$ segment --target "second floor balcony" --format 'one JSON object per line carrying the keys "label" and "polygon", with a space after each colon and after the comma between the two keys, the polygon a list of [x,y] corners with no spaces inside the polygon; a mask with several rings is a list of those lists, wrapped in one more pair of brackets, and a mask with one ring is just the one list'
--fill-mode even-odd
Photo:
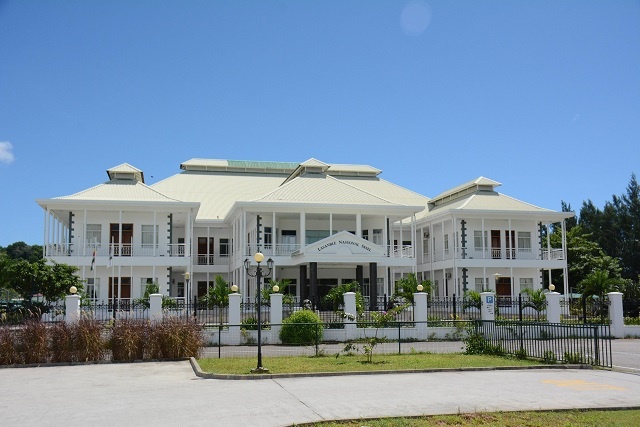
{"label": "second floor balcony", "polygon": [[[259,250],[267,257],[280,256],[290,256],[295,252],[302,250],[302,245],[298,244],[266,244],[260,246]],[[384,250],[384,252],[388,258],[413,258],[414,254],[413,247],[409,245],[402,246],[394,245],[387,246],[382,244],[381,246]],[[248,245],[245,249],[244,257],[252,257],[258,250],[257,245]]]}
{"label": "second floor balcony", "polygon": [[107,256],[116,257],[120,256],[125,257],[166,257],[181,257],[188,256],[187,250],[184,244],[170,244],[164,245],[142,244],[104,244],[75,244],[50,244],[45,246],[45,257],[76,257],[80,256],[93,257],[103,257]]}
{"label": "second floor balcony", "polygon": [[564,259],[564,253],[563,249],[555,249],[539,251],[535,251],[530,248],[491,248],[479,249],[462,247],[456,250],[442,249],[425,254],[421,257],[422,263],[436,262],[454,259],[482,259],[505,260],[560,260]]}

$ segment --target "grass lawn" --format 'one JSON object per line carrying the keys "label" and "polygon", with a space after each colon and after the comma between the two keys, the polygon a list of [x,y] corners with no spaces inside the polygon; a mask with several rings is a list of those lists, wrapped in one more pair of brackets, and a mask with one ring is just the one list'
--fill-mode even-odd
{"label": "grass lawn", "polygon": [[[347,356],[343,355],[337,358],[333,356],[323,356],[319,357],[299,356],[263,357],[263,366],[273,374],[325,372],[373,371],[394,370],[405,370],[445,368],[480,367],[494,367],[513,366],[522,367],[542,364],[536,361],[502,357],[479,355],[466,355],[458,353],[450,354],[413,353],[409,354],[374,354],[372,363],[366,363],[364,356],[360,355]],[[250,374],[250,370],[256,367],[256,357],[249,358],[208,358],[198,359],[199,367],[205,372],[219,374]]]}
{"label": "grass lawn", "polygon": [[526,412],[507,412],[433,416],[413,418],[395,418],[371,420],[359,420],[339,422],[327,422],[306,424],[302,426],[309,427],[416,427],[439,426],[511,426],[546,427],[550,426],[577,427],[603,426],[612,427],[635,427],[640,425],[640,410],[595,410],[591,411]]}

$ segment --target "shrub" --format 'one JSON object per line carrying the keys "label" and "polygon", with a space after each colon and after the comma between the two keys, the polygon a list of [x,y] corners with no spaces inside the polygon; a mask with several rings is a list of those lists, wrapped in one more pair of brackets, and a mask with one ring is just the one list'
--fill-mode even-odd
{"label": "shrub", "polygon": [[19,334],[18,348],[21,354],[22,353],[24,358],[23,361],[27,364],[47,363],[48,349],[47,340],[48,336],[47,331],[47,326],[38,320],[29,319],[31,320],[26,321]]}
{"label": "shrub", "polygon": [[152,324],[150,331],[150,337],[148,347],[148,356],[153,359],[176,359],[188,357],[198,357],[204,344],[204,337],[202,333],[202,326],[191,319],[175,318],[175,317],[165,319],[160,323]]}
{"label": "shrub", "polygon": [[566,364],[582,364],[586,362],[584,357],[582,353],[578,352],[573,353],[571,352],[565,352],[563,362]]}
{"label": "shrub", "polygon": [[70,362],[74,360],[74,342],[72,334],[72,328],[63,323],[58,323],[49,329],[50,340],[51,362],[55,363]]}
{"label": "shrub", "polygon": [[321,319],[315,312],[308,310],[301,310],[294,313],[288,318],[284,320],[280,333],[280,338],[283,343],[288,344],[299,344],[303,345],[316,343],[322,338],[323,332],[323,327]]}
{"label": "shrub", "polygon": [[116,321],[112,328],[109,346],[112,351],[112,361],[129,361],[140,360],[144,358],[145,343],[148,339],[150,326],[148,322],[144,321],[138,321],[130,319],[124,319]]}
{"label": "shrub", "polygon": [[548,364],[555,364],[557,361],[556,356],[554,352],[550,350],[546,350],[543,355],[542,362]]}
{"label": "shrub", "polygon": [[93,319],[81,319],[73,328],[73,335],[75,347],[75,360],[81,362],[96,361],[100,361],[104,359],[106,342],[103,337],[104,326],[98,321]]}
{"label": "shrub", "polygon": [[0,365],[10,365],[20,363],[20,358],[19,353],[17,347],[16,337],[12,330],[7,327],[0,327]]}

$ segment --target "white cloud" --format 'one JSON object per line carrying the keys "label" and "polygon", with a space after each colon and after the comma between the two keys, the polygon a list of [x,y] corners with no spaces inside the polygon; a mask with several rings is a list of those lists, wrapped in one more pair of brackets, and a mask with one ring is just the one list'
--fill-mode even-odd
{"label": "white cloud", "polygon": [[14,162],[15,158],[12,151],[13,149],[13,145],[9,142],[5,141],[5,142],[0,141],[0,162],[9,164],[13,162]]}

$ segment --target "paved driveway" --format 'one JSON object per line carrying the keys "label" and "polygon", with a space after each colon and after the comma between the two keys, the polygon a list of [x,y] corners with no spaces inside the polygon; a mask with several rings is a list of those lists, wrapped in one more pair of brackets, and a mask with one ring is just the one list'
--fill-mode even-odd
{"label": "paved driveway", "polygon": [[247,381],[201,379],[195,376],[188,361],[178,362],[88,365],[77,366],[0,369],[0,424],[8,426],[72,426],[101,425],[138,426],[144,425],[165,426],[279,426],[330,419],[360,418],[483,411],[626,407],[640,407],[640,376],[616,371],[552,369],[534,370],[444,372],[440,373],[368,375],[279,379]]}
{"label": "paved driveway", "polygon": [[612,341],[612,360],[615,369],[620,369],[640,374],[640,339],[616,339]]}

